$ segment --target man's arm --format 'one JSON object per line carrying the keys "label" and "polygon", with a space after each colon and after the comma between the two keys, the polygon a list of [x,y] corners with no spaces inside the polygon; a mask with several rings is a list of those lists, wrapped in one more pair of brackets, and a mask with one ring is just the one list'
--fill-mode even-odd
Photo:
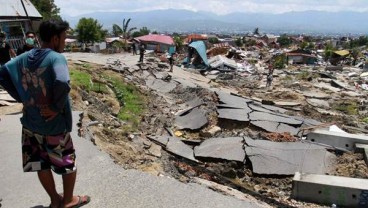
{"label": "man's arm", "polygon": [[3,86],[6,91],[18,102],[22,102],[17,90],[12,81],[8,71],[7,70],[5,66],[2,66],[0,69],[0,85]]}
{"label": "man's arm", "polygon": [[16,57],[16,53],[15,52],[11,47],[10,51],[10,55],[12,58]]}

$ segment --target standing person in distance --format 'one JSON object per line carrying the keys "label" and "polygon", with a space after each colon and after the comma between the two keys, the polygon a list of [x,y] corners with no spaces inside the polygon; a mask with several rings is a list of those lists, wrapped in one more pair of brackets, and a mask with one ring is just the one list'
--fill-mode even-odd
{"label": "standing person in distance", "polygon": [[[50,208],[63,208],[80,207],[90,202],[90,196],[76,196],[73,194],[76,178],[75,151],[70,133],[72,129],[72,112],[69,97],[70,87],[69,82],[70,82],[68,66],[65,57],[59,53],[63,52],[65,46],[66,32],[70,26],[67,22],[60,20],[49,20],[41,23],[39,29],[40,36],[42,43],[41,48],[34,49],[15,58],[0,68],[0,83],[10,95],[23,104],[23,115],[21,119],[22,129],[22,148],[23,168],[24,172],[37,172],[41,184],[49,196],[51,201]],[[55,173],[62,176],[63,184],[63,194],[59,195],[56,190],[53,174],[51,170]],[[28,188],[25,184],[24,188]]]}
{"label": "standing person in distance", "polygon": [[35,47],[35,33],[32,31],[28,31],[26,34],[25,44],[22,46],[20,46],[17,50],[17,54],[16,52],[17,56],[18,56],[25,52],[29,51]]}
{"label": "standing person in distance", "polygon": [[144,55],[145,51],[145,47],[144,47],[143,43],[140,43],[139,49],[140,55],[140,57],[139,62],[143,63]]}
{"label": "standing person in distance", "polygon": [[11,60],[11,58],[16,56],[15,52],[14,51],[6,40],[6,36],[5,32],[0,31],[0,66],[4,65],[6,63]]}

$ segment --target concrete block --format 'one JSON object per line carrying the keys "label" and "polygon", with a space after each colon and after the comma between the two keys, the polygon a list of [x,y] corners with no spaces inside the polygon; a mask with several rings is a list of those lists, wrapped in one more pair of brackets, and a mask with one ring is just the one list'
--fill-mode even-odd
{"label": "concrete block", "polygon": [[364,144],[355,144],[355,151],[356,153],[360,153],[363,154],[364,159],[367,166],[368,166],[368,145]]}
{"label": "concrete block", "polygon": [[329,205],[335,204],[339,207],[368,207],[368,180],[364,179],[360,179],[344,177],[322,175],[310,174],[305,174],[296,172],[293,179],[292,188],[292,198],[303,201],[316,203],[320,204]]}
{"label": "concrete block", "polygon": [[346,133],[334,132],[323,130],[317,130],[312,132],[307,135],[307,140],[314,142],[330,145],[334,147],[351,151],[353,151],[356,143],[364,144],[368,144],[368,136],[358,135]]}

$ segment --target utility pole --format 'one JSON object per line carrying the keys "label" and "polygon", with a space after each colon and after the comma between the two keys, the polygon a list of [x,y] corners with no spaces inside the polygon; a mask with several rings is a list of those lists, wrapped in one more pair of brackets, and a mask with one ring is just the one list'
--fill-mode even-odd
{"label": "utility pole", "polygon": [[23,0],[20,0],[24,10],[27,18],[29,21],[31,30],[33,31],[33,26],[32,21],[29,16],[26,8],[24,4]]}

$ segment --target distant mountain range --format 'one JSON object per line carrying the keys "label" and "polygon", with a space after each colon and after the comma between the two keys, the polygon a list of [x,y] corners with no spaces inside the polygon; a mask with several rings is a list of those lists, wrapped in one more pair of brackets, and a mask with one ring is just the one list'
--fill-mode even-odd
{"label": "distant mountain range", "polygon": [[90,17],[96,19],[105,26],[103,27],[111,30],[113,23],[122,26],[123,19],[131,18],[130,27],[135,27],[140,28],[145,26],[152,31],[165,32],[202,32],[227,33],[241,33],[252,32],[257,26],[261,32],[278,34],[287,33],[291,33],[298,34],[302,33],[311,34],[355,34],[366,35],[368,32],[368,12],[331,12],[315,11],[291,12],[280,14],[252,13],[233,13],[226,15],[219,15],[207,12],[196,12],[185,10],[178,10],[171,9],[167,10],[158,10],[143,12],[98,12],[74,17],[66,16],[62,17],[69,22],[73,28],[76,26],[80,18],[85,17]]}

